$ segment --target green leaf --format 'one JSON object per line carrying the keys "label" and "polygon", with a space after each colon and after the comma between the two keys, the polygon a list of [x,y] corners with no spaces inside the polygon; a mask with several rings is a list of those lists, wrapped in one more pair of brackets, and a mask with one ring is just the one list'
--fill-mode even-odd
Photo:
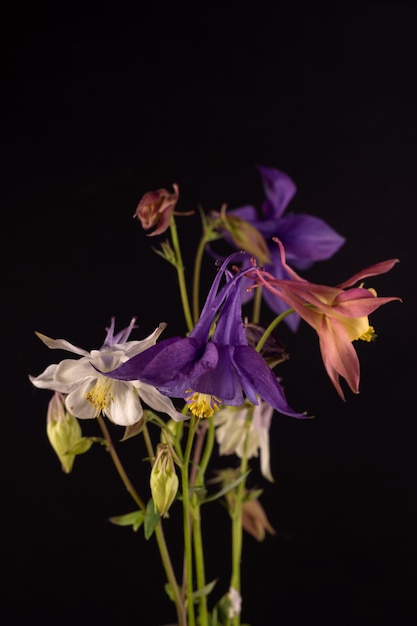
{"label": "green leaf", "polygon": [[149,539],[152,535],[156,527],[160,520],[160,513],[156,510],[152,497],[148,502],[144,519],[144,529],[145,539]]}
{"label": "green leaf", "polygon": [[243,474],[233,482],[224,486],[220,491],[204,499],[203,503],[210,502],[220,498],[225,494],[233,489],[241,482],[246,479],[249,474],[251,470],[249,470]]}
{"label": "green leaf", "polygon": [[136,510],[126,514],[118,516],[111,517],[109,521],[116,525],[123,526],[132,526],[135,533],[140,527],[143,524],[145,516],[144,512],[140,510]]}
{"label": "green leaf", "polygon": [[263,489],[258,489],[254,490],[249,490],[245,495],[242,502],[246,502],[251,501],[257,499],[262,495],[263,491]]}
{"label": "green leaf", "polygon": [[202,597],[207,596],[210,594],[217,582],[217,579],[216,579],[208,583],[203,587],[193,592],[192,596],[192,600],[195,601]]}
{"label": "green leaf", "polygon": [[97,442],[102,444],[106,442],[104,439],[97,437],[82,437],[68,450],[67,450],[66,454],[71,454],[78,455],[82,454],[86,452],[90,449],[93,444]]}
{"label": "green leaf", "polygon": [[[174,602],[175,600],[172,586],[170,583],[166,583],[164,586],[164,588],[170,600]],[[181,595],[182,591],[182,590],[180,586],[178,586],[178,590]]]}

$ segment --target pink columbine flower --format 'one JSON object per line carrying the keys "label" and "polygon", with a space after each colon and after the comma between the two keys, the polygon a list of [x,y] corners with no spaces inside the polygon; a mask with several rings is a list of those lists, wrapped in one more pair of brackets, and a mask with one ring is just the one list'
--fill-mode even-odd
{"label": "pink columbine flower", "polygon": [[345,379],[353,393],[359,393],[360,370],[359,359],[351,342],[358,339],[369,341],[376,337],[373,327],[369,325],[368,315],[384,304],[396,300],[402,301],[399,297],[378,297],[373,289],[364,288],[362,283],[356,287],[352,286],[367,277],[387,273],[399,260],[392,259],[378,263],[364,269],[345,281],[334,287],[312,283],[302,278],[286,264],[284,247],[280,241],[275,238],[280,250],[282,264],[290,277],[289,279],[277,279],[266,271],[255,270],[259,283],[265,286],[270,292],[284,301],[309,324],[315,329],[319,337],[320,349],[326,370],[332,382],[342,399],[345,399],[340,383],[340,377]]}

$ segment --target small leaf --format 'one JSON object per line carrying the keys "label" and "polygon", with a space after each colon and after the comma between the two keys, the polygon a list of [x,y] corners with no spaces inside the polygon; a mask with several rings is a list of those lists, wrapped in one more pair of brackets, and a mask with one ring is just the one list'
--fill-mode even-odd
{"label": "small leaf", "polygon": [[82,454],[88,451],[95,442],[103,443],[104,440],[102,438],[94,437],[81,437],[70,449],[66,451],[66,454],[73,454],[77,455]]}
{"label": "small leaf", "polygon": [[255,490],[248,490],[244,496],[243,501],[244,502],[248,502],[257,499],[262,495],[263,491],[263,489],[259,489]]}
{"label": "small leaf", "polygon": [[144,519],[144,529],[145,539],[149,539],[152,535],[156,527],[160,520],[160,513],[156,510],[152,497],[148,502]]}
{"label": "small leaf", "polygon": [[123,436],[120,440],[122,442],[127,440],[141,433],[143,429],[144,424],[144,420],[139,420],[139,421],[132,425],[126,427]]}
{"label": "small leaf", "polygon": [[194,601],[202,597],[208,596],[211,592],[215,586],[217,582],[217,579],[216,579],[208,583],[203,587],[195,591],[192,595],[192,597],[193,601]]}
{"label": "small leaf", "polygon": [[241,482],[246,479],[249,474],[251,470],[249,470],[231,483],[226,485],[218,492],[213,495],[208,497],[204,499],[203,503],[211,502],[221,497],[233,489]]}
{"label": "small leaf", "polygon": [[133,531],[137,531],[140,527],[144,521],[145,516],[144,512],[140,510],[136,510],[126,514],[118,516],[111,517],[109,521],[116,525],[123,526],[127,526],[131,525],[133,527]]}
{"label": "small leaf", "polygon": [[[175,600],[172,586],[170,583],[166,583],[164,586],[164,588],[170,600],[174,602]],[[178,590],[181,596],[182,590],[180,586],[179,586],[178,585]]]}

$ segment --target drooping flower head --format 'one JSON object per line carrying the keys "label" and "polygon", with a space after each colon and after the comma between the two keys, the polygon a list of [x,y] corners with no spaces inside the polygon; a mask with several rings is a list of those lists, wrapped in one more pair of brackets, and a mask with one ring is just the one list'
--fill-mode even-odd
{"label": "drooping flower head", "polygon": [[66,473],[71,473],[76,456],[76,454],[70,452],[72,447],[81,441],[82,435],[81,428],[77,419],[66,410],[64,394],[55,391],[48,405],[46,430],[49,441],[57,456],[61,464],[62,470]]}
{"label": "drooping flower head", "polygon": [[52,339],[40,333],[35,333],[49,348],[66,350],[82,357],[78,359],[65,359],[59,363],[50,365],[38,377],[28,376],[35,387],[56,391],[66,394],[65,402],[67,410],[73,415],[81,419],[92,419],[102,413],[115,423],[126,427],[139,421],[143,414],[142,400],[155,410],[163,412],[177,420],[183,419],[182,415],[176,410],[171,400],[163,395],[150,385],[137,381],[117,381],[104,376],[101,372],[110,371],[133,356],[154,345],[166,325],[161,323],[146,339],[138,341],[128,341],[131,332],[135,326],[136,318],[132,319],[128,327],[114,335],[115,319],[113,317],[104,342],[100,349],[89,352],[62,339]]}
{"label": "drooping flower head", "polygon": [[[231,244],[236,246],[236,231],[240,232],[238,246],[256,257],[259,263],[263,264],[268,272],[277,279],[288,278],[286,270],[281,261],[279,251],[273,242],[272,237],[278,237],[285,247],[287,261],[290,265],[300,270],[305,270],[312,266],[314,262],[331,258],[346,240],[320,218],[307,214],[284,213],[296,192],[296,186],[290,177],[283,172],[271,167],[258,166],[266,197],[262,205],[260,217],[254,205],[247,205],[227,212],[228,221],[234,228],[230,228],[227,221],[223,221],[226,237]],[[270,309],[278,315],[285,311],[287,305],[278,297],[267,290],[262,295]],[[253,296],[253,291],[246,291],[247,281],[241,281],[242,303],[249,301]],[[299,324],[299,315],[293,315],[284,320],[294,332]],[[247,257],[241,267],[246,268],[251,264]],[[258,249],[262,251],[262,256],[253,250],[255,243]],[[258,237],[254,237],[253,232],[258,232]]]}
{"label": "drooping flower head", "polygon": [[216,437],[219,447],[219,455],[235,454],[241,458],[246,454],[248,459],[258,456],[260,451],[260,461],[261,471],[264,477],[271,482],[274,480],[271,473],[270,462],[269,431],[274,408],[262,400],[258,405],[253,406],[247,402],[239,407],[226,406],[218,411],[214,417],[216,429]]}
{"label": "drooping flower head", "polygon": [[302,318],[315,329],[318,335],[322,357],[327,373],[340,396],[345,399],[340,383],[340,377],[344,378],[354,394],[359,392],[360,372],[359,358],[351,342],[359,339],[370,342],[375,336],[375,331],[369,323],[368,316],[382,305],[401,298],[395,297],[378,297],[373,289],[364,288],[363,284],[352,286],[368,277],[388,272],[399,260],[393,259],[378,263],[366,268],[335,287],[331,287],[312,283],[302,278],[286,264],[284,245],[276,238],[281,257],[281,262],[289,277],[288,279],[278,279],[266,271],[255,270],[260,284],[264,286],[271,295],[280,299],[293,309]]}
{"label": "drooping flower head", "polygon": [[[192,412],[199,417],[210,417],[220,404],[239,406],[244,402],[244,395],[254,404],[258,404],[259,398],[263,399],[279,412],[298,418],[306,416],[289,407],[280,384],[260,354],[248,344],[242,319],[240,293],[238,286],[243,274],[232,275],[227,269],[227,265],[241,257],[245,253],[236,253],[227,258],[216,275],[197,324],[187,337],[176,337],[163,340],[130,359],[112,371],[107,370],[107,376],[124,381],[138,380],[152,385],[168,396],[186,398]],[[220,280],[226,276],[226,284],[220,289]]]}
{"label": "drooping flower head", "polygon": [[169,228],[171,216],[178,201],[179,195],[179,190],[178,185],[173,183],[174,194],[162,188],[155,191],[148,192],[144,194],[137,207],[133,217],[138,217],[144,230],[155,229],[147,236],[153,236],[161,234]]}

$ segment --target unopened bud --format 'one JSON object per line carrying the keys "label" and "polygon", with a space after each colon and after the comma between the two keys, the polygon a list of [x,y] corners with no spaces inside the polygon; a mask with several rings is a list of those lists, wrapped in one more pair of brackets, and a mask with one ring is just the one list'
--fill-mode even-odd
{"label": "unopened bud", "polygon": [[64,397],[60,392],[55,392],[48,405],[46,430],[49,441],[61,463],[62,469],[65,473],[70,473],[75,459],[76,454],[69,453],[68,451],[74,448],[77,443],[82,437],[82,432],[78,420],[66,410]]}
{"label": "unopened bud", "polygon": [[265,538],[266,531],[272,535],[276,534],[274,529],[270,523],[262,506],[257,499],[253,499],[244,502],[242,506],[242,522],[243,528],[253,536],[257,541],[262,542]]}
{"label": "unopened bud", "polygon": [[227,215],[225,205],[219,214],[220,218],[219,227],[227,231],[237,249],[243,250],[254,256],[259,264],[271,263],[271,259],[267,244],[263,236],[258,229],[242,218],[232,215]]}
{"label": "unopened bud", "polygon": [[148,192],[143,196],[138,205],[133,217],[138,217],[144,230],[149,230],[154,227],[153,232],[149,236],[159,235],[164,232],[169,228],[171,216],[178,201],[179,193],[178,185],[173,183],[174,193],[171,193],[165,189],[161,188],[153,192]]}
{"label": "unopened bud", "polygon": [[157,456],[152,469],[150,477],[150,484],[153,501],[156,509],[162,517],[167,517],[169,508],[170,508],[177,494],[179,483],[174,464],[170,447],[164,444],[159,444]]}

